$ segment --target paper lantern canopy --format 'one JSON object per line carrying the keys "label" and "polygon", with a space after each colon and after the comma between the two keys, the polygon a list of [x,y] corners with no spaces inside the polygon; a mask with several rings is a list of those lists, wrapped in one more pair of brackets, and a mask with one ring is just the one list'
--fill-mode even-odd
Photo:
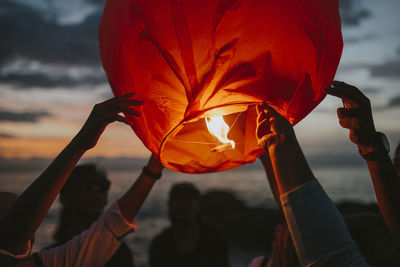
{"label": "paper lantern canopy", "polygon": [[[256,123],[256,105],[264,101],[271,105],[294,125],[315,108],[325,96],[324,88],[331,84],[339,62],[343,46],[339,13],[337,0],[324,1],[306,0],[289,0],[283,1],[256,0],[107,0],[99,30],[99,37],[102,63],[115,96],[134,91],[136,99],[145,100],[138,118],[127,115],[133,129],[146,146],[161,159],[162,164],[172,170],[191,173],[222,171],[253,161],[264,152],[257,145],[255,133]],[[218,126],[221,135],[219,139],[208,130]]]}

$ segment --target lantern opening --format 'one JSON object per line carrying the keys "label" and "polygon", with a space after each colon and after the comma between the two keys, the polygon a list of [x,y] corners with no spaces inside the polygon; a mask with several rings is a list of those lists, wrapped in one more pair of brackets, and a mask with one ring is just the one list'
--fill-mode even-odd
{"label": "lantern opening", "polygon": [[224,120],[222,115],[220,116],[206,117],[205,119],[208,131],[214,136],[216,137],[221,144],[221,145],[218,146],[211,149],[212,152],[220,152],[227,149],[234,149],[235,147],[235,142],[229,139],[228,138],[228,133],[230,129],[229,127]]}
{"label": "lantern opening", "polygon": [[[265,151],[259,147],[255,136],[257,115],[256,108],[257,103],[240,104],[225,106],[206,111],[203,116],[185,121],[176,126],[163,141],[159,152],[163,165],[173,170],[189,173],[205,173],[225,170],[240,166],[248,162],[252,162]],[[229,140],[224,144],[211,133],[207,126],[210,117],[220,116],[227,125],[225,138]],[[230,142],[234,142],[234,149],[232,149]],[[251,155],[255,158],[248,159],[247,155]]]}

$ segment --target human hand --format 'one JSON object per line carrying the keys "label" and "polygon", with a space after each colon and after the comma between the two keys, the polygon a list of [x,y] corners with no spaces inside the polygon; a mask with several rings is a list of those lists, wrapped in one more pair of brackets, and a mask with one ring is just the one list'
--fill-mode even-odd
{"label": "human hand", "polygon": [[356,144],[362,152],[369,152],[374,146],[374,139],[376,132],[373,120],[370,100],[357,88],[340,81],[334,81],[332,86],[325,89],[327,94],[329,94],[341,98],[343,103],[344,108],[338,108],[337,111],[339,123],[342,127],[350,130],[349,136],[351,141]]}
{"label": "human hand", "polygon": [[258,141],[259,146],[267,150],[269,147],[274,146],[285,141],[286,140],[295,137],[293,129],[290,123],[282,116],[266,103],[257,106],[257,115],[258,113],[257,123],[256,134]]}
{"label": "human hand", "polygon": [[135,94],[131,93],[119,96],[110,99],[101,103],[95,105],[92,110],[88,118],[85,123],[81,129],[75,137],[73,143],[81,149],[86,150],[93,148],[97,144],[98,140],[103,132],[107,125],[113,122],[118,121],[122,122],[129,125],[125,117],[118,113],[123,112],[135,116],[140,116],[138,112],[132,108],[140,105],[144,102],[142,101],[130,98]]}

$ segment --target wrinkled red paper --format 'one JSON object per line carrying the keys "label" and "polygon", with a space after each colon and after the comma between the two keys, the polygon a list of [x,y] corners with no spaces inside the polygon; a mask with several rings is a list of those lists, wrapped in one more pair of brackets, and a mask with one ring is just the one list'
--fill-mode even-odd
{"label": "wrinkled red paper", "polygon": [[[324,88],[332,82],[339,62],[343,46],[338,1],[292,0],[281,1],[269,0],[119,0],[107,0],[99,30],[100,47],[103,65],[114,94],[118,95],[136,91],[135,97],[145,101],[141,109],[139,118],[127,115],[134,131],[148,148],[160,158],[164,166],[177,171],[194,173],[220,171],[232,168],[255,160],[262,152],[255,139],[256,115],[255,104],[267,101],[293,124],[297,123],[316,107],[325,96]],[[223,114],[225,119],[232,128],[228,137],[236,142],[237,148],[220,152],[210,152],[219,143],[208,133],[203,117]]]}

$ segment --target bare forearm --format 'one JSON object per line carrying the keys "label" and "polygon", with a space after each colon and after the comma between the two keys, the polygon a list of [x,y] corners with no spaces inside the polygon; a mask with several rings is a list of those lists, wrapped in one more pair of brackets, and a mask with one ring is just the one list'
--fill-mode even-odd
{"label": "bare forearm", "polygon": [[400,180],[393,165],[389,156],[385,153],[378,160],[374,161],[366,161],[367,163],[374,187],[379,206],[386,223],[394,237],[400,242],[400,194],[397,192],[400,187]]}
{"label": "bare forearm", "polygon": [[41,223],[62,187],[77,163],[85,151],[77,148],[72,141],[58,156],[40,176],[26,189],[16,201],[3,218],[0,223],[0,247],[11,252],[18,252],[27,242],[33,238],[35,232]]}
{"label": "bare forearm", "polygon": [[300,186],[315,178],[309,166],[299,145],[295,136],[293,135],[285,140],[285,141],[275,145],[269,147],[269,151],[273,168],[280,193],[283,194],[292,190],[299,186]]}
{"label": "bare forearm", "polygon": [[[132,221],[136,216],[152,188],[156,180],[152,178],[146,173],[142,172],[138,178],[128,191],[118,200],[118,204],[123,217],[129,221]],[[155,174],[161,174],[163,167],[154,157],[151,157],[146,167],[149,171]]]}
{"label": "bare forearm", "polygon": [[266,150],[266,152],[260,158],[261,161],[264,167],[269,184],[275,200],[278,206],[281,206],[279,188],[278,190],[278,185],[277,185],[273,167],[272,164],[268,150]]}
{"label": "bare forearm", "polygon": [[142,173],[136,181],[127,192],[125,195],[118,200],[118,204],[122,215],[125,219],[131,222],[136,216],[139,210],[147,197],[153,186],[156,180],[149,178],[146,174]]}

